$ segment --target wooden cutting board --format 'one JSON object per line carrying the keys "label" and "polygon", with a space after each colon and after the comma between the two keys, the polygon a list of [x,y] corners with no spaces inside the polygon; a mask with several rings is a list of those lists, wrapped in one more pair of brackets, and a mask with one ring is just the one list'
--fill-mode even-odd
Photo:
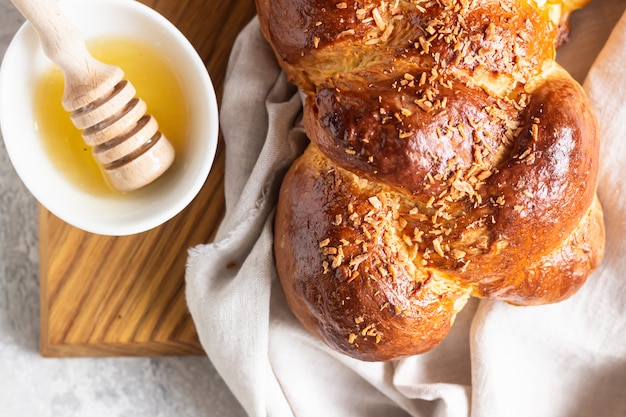
{"label": "wooden cutting board", "polygon": [[[90,234],[68,225],[40,206],[39,219],[41,323],[40,351],[43,356],[54,357],[89,356],[145,356],[199,354],[203,353],[194,325],[185,302],[184,276],[187,250],[191,247],[211,240],[223,216],[224,210],[223,184],[224,166],[223,145],[221,139],[212,171],[198,196],[184,211],[161,227],[134,236],[112,237]],[[157,10],[178,27],[192,43],[204,61],[214,84],[220,103],[227,61],[236,36],[255,14],[254,0],[140,0],[145,4]]]}

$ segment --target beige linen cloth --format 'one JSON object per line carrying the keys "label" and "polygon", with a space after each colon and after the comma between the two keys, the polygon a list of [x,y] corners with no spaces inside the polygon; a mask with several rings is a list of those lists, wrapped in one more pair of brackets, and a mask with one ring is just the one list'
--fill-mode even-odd
{"label": "beige linen cloth", "polygon": [[[387,363],[364,363],[336,353],[305,331],[286,306],[273,264],[272,229],[275,203],[282,175],[307,142],[300,125],[301,99],[297,91],[286,81],[254,20],[242,31],[232,52],[221,110],[221,122],[226,144],[226,216],[213,243],[190,249],[187,272],[187,300],[204,349],[249,416],[350,416],[527,417],[626,416],[626,173],[626,20],[624,0],[595,0],[594,5],[575,14],[573,40],[559,52],[559,59],[583,82],[597,113],[603,137],[599,193],[605,209],[608,248],[602,266],[573,298],[558,304],[536,307],[514,307],[498,301],[472,300],[460,314],[449,336],[436,348],[427,354]],[[619,20],[608,41],[612,27]]]}

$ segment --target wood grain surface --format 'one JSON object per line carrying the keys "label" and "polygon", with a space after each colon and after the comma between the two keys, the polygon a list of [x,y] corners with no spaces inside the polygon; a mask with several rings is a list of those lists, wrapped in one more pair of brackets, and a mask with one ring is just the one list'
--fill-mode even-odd
{"label": "wood grain surface", "polygon": [[[40,235],[41,355],[51,357],[92,356],[142,356],[199,354],[203,352],[185,302],[184,271],[188,248],[211,240],[223,216],[224,208],[223,185],[224,163],[223,144],[220,140],[214,166],[200,194],[183,212],[162,226],[141,234],[122,237],[113,237],[90,234],[68,225],[40,206]],[[214,84],[220,103],[227,62],[233,42],[240,31],[255,14],[254,0],[141,0],[160,12],[180,29],[194,46],[205,63]]]}

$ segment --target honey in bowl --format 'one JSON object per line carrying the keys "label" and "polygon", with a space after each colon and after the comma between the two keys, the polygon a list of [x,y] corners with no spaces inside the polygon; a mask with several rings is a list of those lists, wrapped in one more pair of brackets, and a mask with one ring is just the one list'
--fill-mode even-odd
{"label": "honey in bowl", "polygon": [[[159,129],[173,145],[177,155],[174,166],[184,150],[188,135],[189,112],[180,82],[171,64],[161,55],[157,49],[135,40],[114,38],[98,38],[87,41],[87,46],[91,54],[100,61],[120,67],[124,72],[124,78],[131,82],[137,91],[137,96],[147,103],[148,113],[154,116],[159,125]],[[61,107],[64,86],[63,75],[58,67],[52,66],[37,83],[34,100],[34,113],[37,124],[37,129],[47,152],[55,166],[74,184],[90,194],[105,196],[118,196],[122,194],[108,185],[92,155],[92,149],[84,143],[80,131],[73,124],[68,113]]]}

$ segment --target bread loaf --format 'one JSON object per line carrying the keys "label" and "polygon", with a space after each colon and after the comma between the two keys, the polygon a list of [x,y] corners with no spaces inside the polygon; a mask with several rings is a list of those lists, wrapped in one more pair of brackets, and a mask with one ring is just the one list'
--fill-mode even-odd
{"label": "bread loaf", "polygon": [[384,361],[430,351],[444,338],[469,297],[492,298],[523,306],[557,302],[574,294],[601,261],[605,243],[602,210],[596,194],[600,142],[596,122],[584,91],[555,61],[556,46],[567,37],[567,16],[585,1],[551,0],[256,0],[261,29],[285,72],[306,96],[303,120],[310,144],[283,179],[276,215],[274,253],[278,274],[289,306],[304,326],[336,350],[365,361]]}

